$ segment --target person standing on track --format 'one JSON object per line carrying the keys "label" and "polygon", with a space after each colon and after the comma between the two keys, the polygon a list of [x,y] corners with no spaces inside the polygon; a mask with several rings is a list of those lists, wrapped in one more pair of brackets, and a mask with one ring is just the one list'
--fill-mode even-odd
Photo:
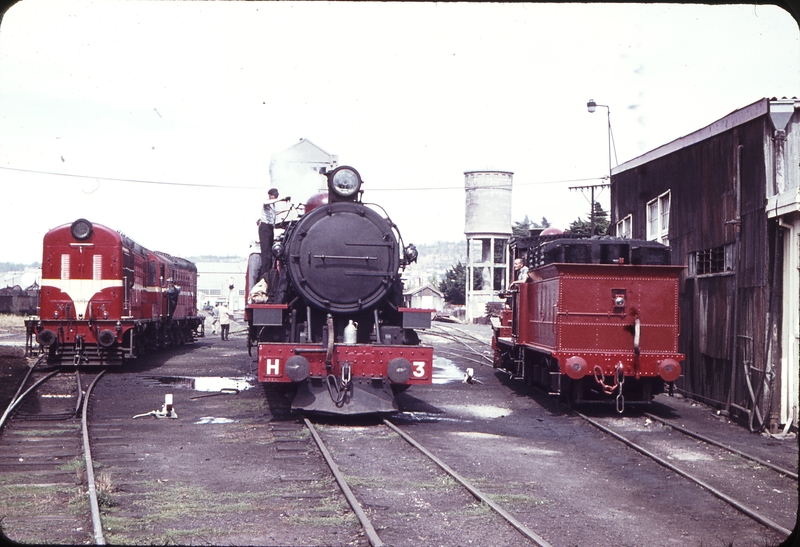
{"label": "person standing on track", "polygon": [[222,341],[227,341],[229,336],[230,324],[233,315],[224,303],[221,303],[218,308],[221,337]]}
{"label": "person standing on track", "polygon": [[275,203],[279,201],[278,197],[280,192],[275,188],[271,188],[268,192],[268,199],[263,205],[261,212],[260,217],[257,221],[260,247],[261,265],[258,278],[265,278],[271,267],[272,260],[271,249],[274,239],[274,230],[276,219],[276,214]]}

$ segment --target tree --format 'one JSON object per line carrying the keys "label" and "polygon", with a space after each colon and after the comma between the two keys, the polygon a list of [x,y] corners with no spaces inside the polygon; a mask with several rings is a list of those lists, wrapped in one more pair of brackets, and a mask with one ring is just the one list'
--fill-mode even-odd
{"label": "tree", "polygon": [[522,222],[514,222],[512,228],[512,236],[517,237],[526,237],[530,235],[530,230],[533,224],[529,218],[527,214]]}
{"label": "tree", "polygon": [[540,223],[537,223],[529,219],[527,214],[522,222],[514,222],[512,228],[512,237],[528,237],[530,234],[530,230],[536,228],[547,228],[551,226],[550,222],[543,216]]}
{"label": "tree", "polygon": [[466,301],[466,268],[460,261],[444,273],[444,278],[440,283],[438,288],[444,294],[444,298],[447,303],[457,305],[463,305]]}
{"label": "tree", "polygon": [[594,234],[591,234],[591,214],[587,216],[586,220],[579,218],[572,222],[567,230],[567,234],[572,235],[580,235],[584,236],[593,235],[605,235],[608,231],[609,224],[608,213],[604,210],[599,202],[594,202]]}

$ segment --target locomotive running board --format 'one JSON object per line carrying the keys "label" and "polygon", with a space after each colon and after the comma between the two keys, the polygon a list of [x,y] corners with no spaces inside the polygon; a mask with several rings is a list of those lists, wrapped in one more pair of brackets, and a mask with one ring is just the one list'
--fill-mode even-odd
{"label": "locomotive running board", "polygon": [[292,403],[292,409],[304,413],[318,413],[340,415],[357,415],[383,413],[395,413],[399,410],[390,386],[381,382],[367,381],[363,383],[355,382],[349,387],[343,403],[339,406],[332,399],[324,379],[312,378],[298,385],[297,393]]}

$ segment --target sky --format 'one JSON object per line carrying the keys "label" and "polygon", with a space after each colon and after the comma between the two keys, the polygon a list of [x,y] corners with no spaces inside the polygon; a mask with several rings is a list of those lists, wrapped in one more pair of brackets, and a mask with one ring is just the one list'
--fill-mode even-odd
{"label": "sky", "polygon": [[[24,0],[10,7],[0,23],[0,188],[3,196],[0,262],[41,262],[43,236],[48,230],[83,217],[121,231],[145,247],[183,257],[248,254],[257,235],[256,220],[268,188],[270,158],[305,138],[359,171],[364,179],[364,200],[382,204],[408,243],[464,240],[464,171],[488,169],[513,172],[512,222],[543,219],[562,229],[589,212],[589,192],[569,188],[603,183],[611,165],[624,162],[703,127],[764,97],[800,96],[800,32],[794,18],[776,6],[758,5],[357,2],[245,2]],[[591,99],[607,107],[590,114],[585,104]],[[608,210],[607,188],[597,198]],[[287,187],[280,194],[304,202]],[[607,137],[609,116],[614,143]]]}

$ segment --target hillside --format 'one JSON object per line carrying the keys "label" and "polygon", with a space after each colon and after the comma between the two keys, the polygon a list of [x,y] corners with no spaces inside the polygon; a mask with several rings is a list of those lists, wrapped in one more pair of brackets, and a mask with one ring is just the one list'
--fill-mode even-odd
{"label": "hillside", "polygon": [[433,285],[437,286],[446,271],[459,262],[466,263],[466,240],[457,242],[440,242],[416,245],[419,255],[417,262],[407,267],[403,276],[406,281],[406,289],[415,287],[430,283],[432,278],[437,278]]}

